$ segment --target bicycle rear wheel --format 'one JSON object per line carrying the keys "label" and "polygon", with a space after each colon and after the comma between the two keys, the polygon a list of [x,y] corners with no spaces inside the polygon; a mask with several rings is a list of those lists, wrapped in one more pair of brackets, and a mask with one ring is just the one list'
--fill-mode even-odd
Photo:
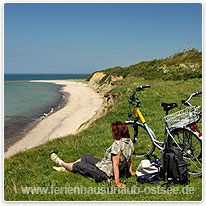
{"label": "bicycle rear wheel", "polygon": [[[173,128],[175,129],[171,130],[171,134],[175,140],[183,150],[183,156],[185,161],[187,165],[188,170],[191,175],[200,176],[202,175],[202,142],[198,136],[192,131],[186,128]],[[178,147],[172,138],[169,135],[168,139],[168,143],[170,146],[171,144],[173,148],[178,149]]]}
{"label": "bicycle rear wheel", "polygon": [[[155,148],[155,146],[148,132],[144,126],[139,125],[135,125],[134,129],[136,130],[137,137],[135,139],[137,140],[134,143],[134,153],[133,155],[137,157],[148,157],[154,152]],[[149,127],[148,128],[151,130]]]}

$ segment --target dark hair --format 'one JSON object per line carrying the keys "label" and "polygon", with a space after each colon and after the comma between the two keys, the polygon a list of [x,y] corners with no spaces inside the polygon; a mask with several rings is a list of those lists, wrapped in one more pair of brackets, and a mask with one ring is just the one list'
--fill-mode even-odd
{"label": "dark hair", "polygon": [[116,140],[119,140],[123,138],[130,138],[130,136],[128,128],[126,124],[120,121],[116,121],[111,124],[113,138]]}

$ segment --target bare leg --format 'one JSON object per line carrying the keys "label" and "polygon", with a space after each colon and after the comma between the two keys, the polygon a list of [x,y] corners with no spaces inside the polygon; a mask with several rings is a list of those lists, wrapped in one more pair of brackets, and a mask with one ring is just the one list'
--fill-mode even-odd
{"label": "bare leg", "polygon": [[81,161],[81,157],[80,159],[76,160],[74,163]]}
{"label": "bare leg", "polygon": [[62,166],[67,169],[71,171],[72,171],[73,164],[77,162],[81,161],[81,159],[79,159],[73,163],[67,163],[63,161],[61,164],[61,166]]}
{"label": "bare leg", "polygon": [[68,163],[62,162],[61,165],[62,166],[67,169],[71,171],[72,171],[72,168],[74,163]]}

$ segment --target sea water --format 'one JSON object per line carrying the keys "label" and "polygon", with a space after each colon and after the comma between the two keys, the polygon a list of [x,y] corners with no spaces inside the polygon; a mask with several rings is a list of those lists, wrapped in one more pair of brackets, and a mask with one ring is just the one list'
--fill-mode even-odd
{"label": "sea water", "polygon": [[75,79],[82,78],[88,76],[87,74],[77,74],[79,75],[71,74],[61,74],[56,75],[52,74],[48,75],[44,74],[37,74],[33,75],[23,74],[19,75],[11,74],[6,74],[4,81],[4,146],[9,146],[20,138],[39,121],[51,113],[56,111],[61,108],[64,104],[66,100],[67,95],[61,90],[63,85],[58,85],[50,83],[37,83],[26,81],[29,80],[50,80],[71,79]]}

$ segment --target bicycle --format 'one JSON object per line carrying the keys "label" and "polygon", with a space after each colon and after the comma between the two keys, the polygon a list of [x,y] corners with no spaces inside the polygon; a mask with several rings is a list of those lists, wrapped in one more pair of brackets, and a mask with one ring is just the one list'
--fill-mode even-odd
{"label": "bicycle", "polygon": [[[190,168],[190,174],[193,174],[197,176],[201,176],[202,166],[202,134],[199,130],[197,124],[201,118],[202,116],[201,107],[199,106],[194,106],[189,102],[191,98],[197,96],[203,92],[196,92],[192,94],[185,100],[180,101],[183,105],[187,106],[186,108],[175,113],[167,116],[165,118],[171,128],[171,133],[174,137],[174,138],[185,152],[184,158],[187,159],[186,162]],[[168,140],[170,146],[177,149],[176,145],[173,141],[169,135]],[[190,135],[193,133],[186,132],[186,130],[183,132],[181,128],[186,128],[196,134],[196,136],[194,135]],[[189,161],[192,160],[194,161]]]}
{"label": "bicycle", "polygon": [[[200,176],[202,171],[202,165],[199,159],[202,153],[201,147],[202,143],[194,131],[187,127],[182,127],[177,125],[173,127],[174,124],[169,124],[168,119],[165,119],[165,123],[164,142],[157,140],[155,135],[151,128],[149,127],[140,110],[140,100],[135,96],[137,91],[142,91],[147,88],[151,87],[150,85],[141,86],[137,87],[133,93],[129,98],[129,104],[136,104],[136,114],[134,120],[129,120],[125,121],[125,124],[133,126],[134,132],[134,136],[132,140],[134,144],[134,156],[139,157],[149,157],[154,152],[156,147],[162,152],[167,145],[176,145],[176,148],[180,149],[183,153],[183,157],[187,160],[187,163],[192,162],[196,163],[197,158],[198,160],[197,168],[188,163],[188,169],[192,175]],[[172,103],[168,104],[163,102],[161,105],[166,113],[167,118],[169,111],[173,109],[179,105],[176,103]],[[197,138],[198,144],[195,145],[195,148],[191,147],[194,145],[188,140],[192,140]],[[131,117],[131,114],[128,114],[128,117]],[[184,141],[176,141],[180,139]],[[196,153],[197,150],[197,155]]]}

